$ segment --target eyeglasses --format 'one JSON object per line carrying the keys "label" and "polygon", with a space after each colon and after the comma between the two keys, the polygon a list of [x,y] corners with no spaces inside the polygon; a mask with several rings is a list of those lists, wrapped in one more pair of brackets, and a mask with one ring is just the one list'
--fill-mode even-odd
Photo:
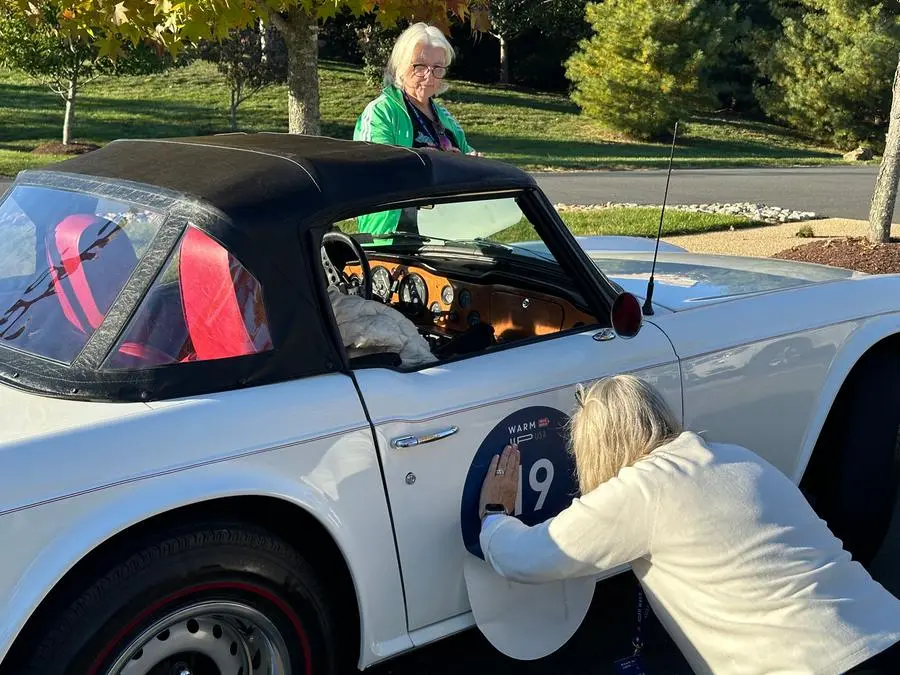
{"label": "eyeglasses", "polygon": [[447,69],[445,66],[429,66],[425,64],[413,64],[413,74],[418,77],[424,77],[430,70],[435,79],[441,79],[445,76]]}

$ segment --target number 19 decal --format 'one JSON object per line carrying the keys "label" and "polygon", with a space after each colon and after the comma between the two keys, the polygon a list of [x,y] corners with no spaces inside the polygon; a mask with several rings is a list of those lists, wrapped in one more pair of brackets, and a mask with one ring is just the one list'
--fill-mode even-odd
{"label": "number 19 decal", "polygon": [[[548,458],[541,458],[533,463],[529,472],[528,484],[530,489],[538,493],[538,497],[535,503],[534,510],[539,511],[543,506],[552,484],[554,476],[554,465]],[[518,516],[522,514],[523,487],[522,482],[523,470],[520,465],[519,470],[518,490],[516,506],[514,515]],[[543,469],[543,475],[540,474]]]}
{"label": "number 19 decal", "polygon": [[493,456],[501,453],[506,444],[518,443],[521,460],[518,481],[518,493],[513,515],[528,525],[535,525],[555,515],[568,506],[577,492],[573,459],[568,452],[565,431],[568,419],[565,413],[554,408],[535,406],[515,412],[495,426],[481,444],[473,459],[464,487],[461,503],[461,526],[465,546],[473,554],[483,558],[479,541],[481,523],[478,513],[481,487],[487,470]]}

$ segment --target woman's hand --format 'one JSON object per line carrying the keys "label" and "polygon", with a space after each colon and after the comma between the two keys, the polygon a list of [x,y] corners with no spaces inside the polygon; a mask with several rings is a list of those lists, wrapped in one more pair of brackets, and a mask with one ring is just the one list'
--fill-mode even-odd
{"label": "woman's hand", "polygon": [[479,515],[482,520],[485,516],[485,504],[502,503],[509,514],[513,514],[517,498],[520,458],[518,447],[514,445],[507,445],[501,455],[493,457],[482,487],[479,510]]}
{"label": "woman's hand", "polygon": [[484,153],[474,150],[470,151],[472,152],[467,153],[468,155],[478,157],[484,157]]}

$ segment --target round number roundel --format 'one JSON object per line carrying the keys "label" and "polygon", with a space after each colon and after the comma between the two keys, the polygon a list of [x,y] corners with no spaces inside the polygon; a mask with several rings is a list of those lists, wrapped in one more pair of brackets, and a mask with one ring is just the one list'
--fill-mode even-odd
{"label": "round number roundel", "polygon": [[461,502],[461,525],[464,543],[470,553],[484,559],[479,540],[481,525],[478,511],[482,484],[493,456],[499,455],[507,444],[518,443],[521,460],[518,495],[514,515],[527,525],[535,525],[557,514],[568,506],[577,492],[574,462],[568,452],[566,442],[566,428],[568,416],[555,408],[535,406],[514,412],[493,428],[477,450],[467,476]]}

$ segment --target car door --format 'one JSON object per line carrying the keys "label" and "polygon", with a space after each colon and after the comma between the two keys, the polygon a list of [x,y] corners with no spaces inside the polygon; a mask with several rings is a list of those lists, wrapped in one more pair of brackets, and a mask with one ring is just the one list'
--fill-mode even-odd
{"label": "car door", "polygon": [[[681,387],[677,358],[666,336],[649,322],[631,339],[617,337],[609,330],[588,329],[433,366],[412,372],[375,368],[356,371],[359,388],[375,428],[395,530],[407,603],[409,628],[415,642],[425,642],[453,629],[441,622],[456,622],[463,628],[472,605],[464,569],[477,543],[477,524],[472,522],[472,511],[489,457],[511,441],[519,442],[523,462],[518,513],[527,523],[539,522],[565,507],[574,493],[574,481],[565,446],[565,423],[575,401],[576,385],[615,373],[632,372],[657,386],[674,410],[681,415]],[[562,633],[557,648],[572,633]],[[548,631],[554,621],[547,617]]]}

